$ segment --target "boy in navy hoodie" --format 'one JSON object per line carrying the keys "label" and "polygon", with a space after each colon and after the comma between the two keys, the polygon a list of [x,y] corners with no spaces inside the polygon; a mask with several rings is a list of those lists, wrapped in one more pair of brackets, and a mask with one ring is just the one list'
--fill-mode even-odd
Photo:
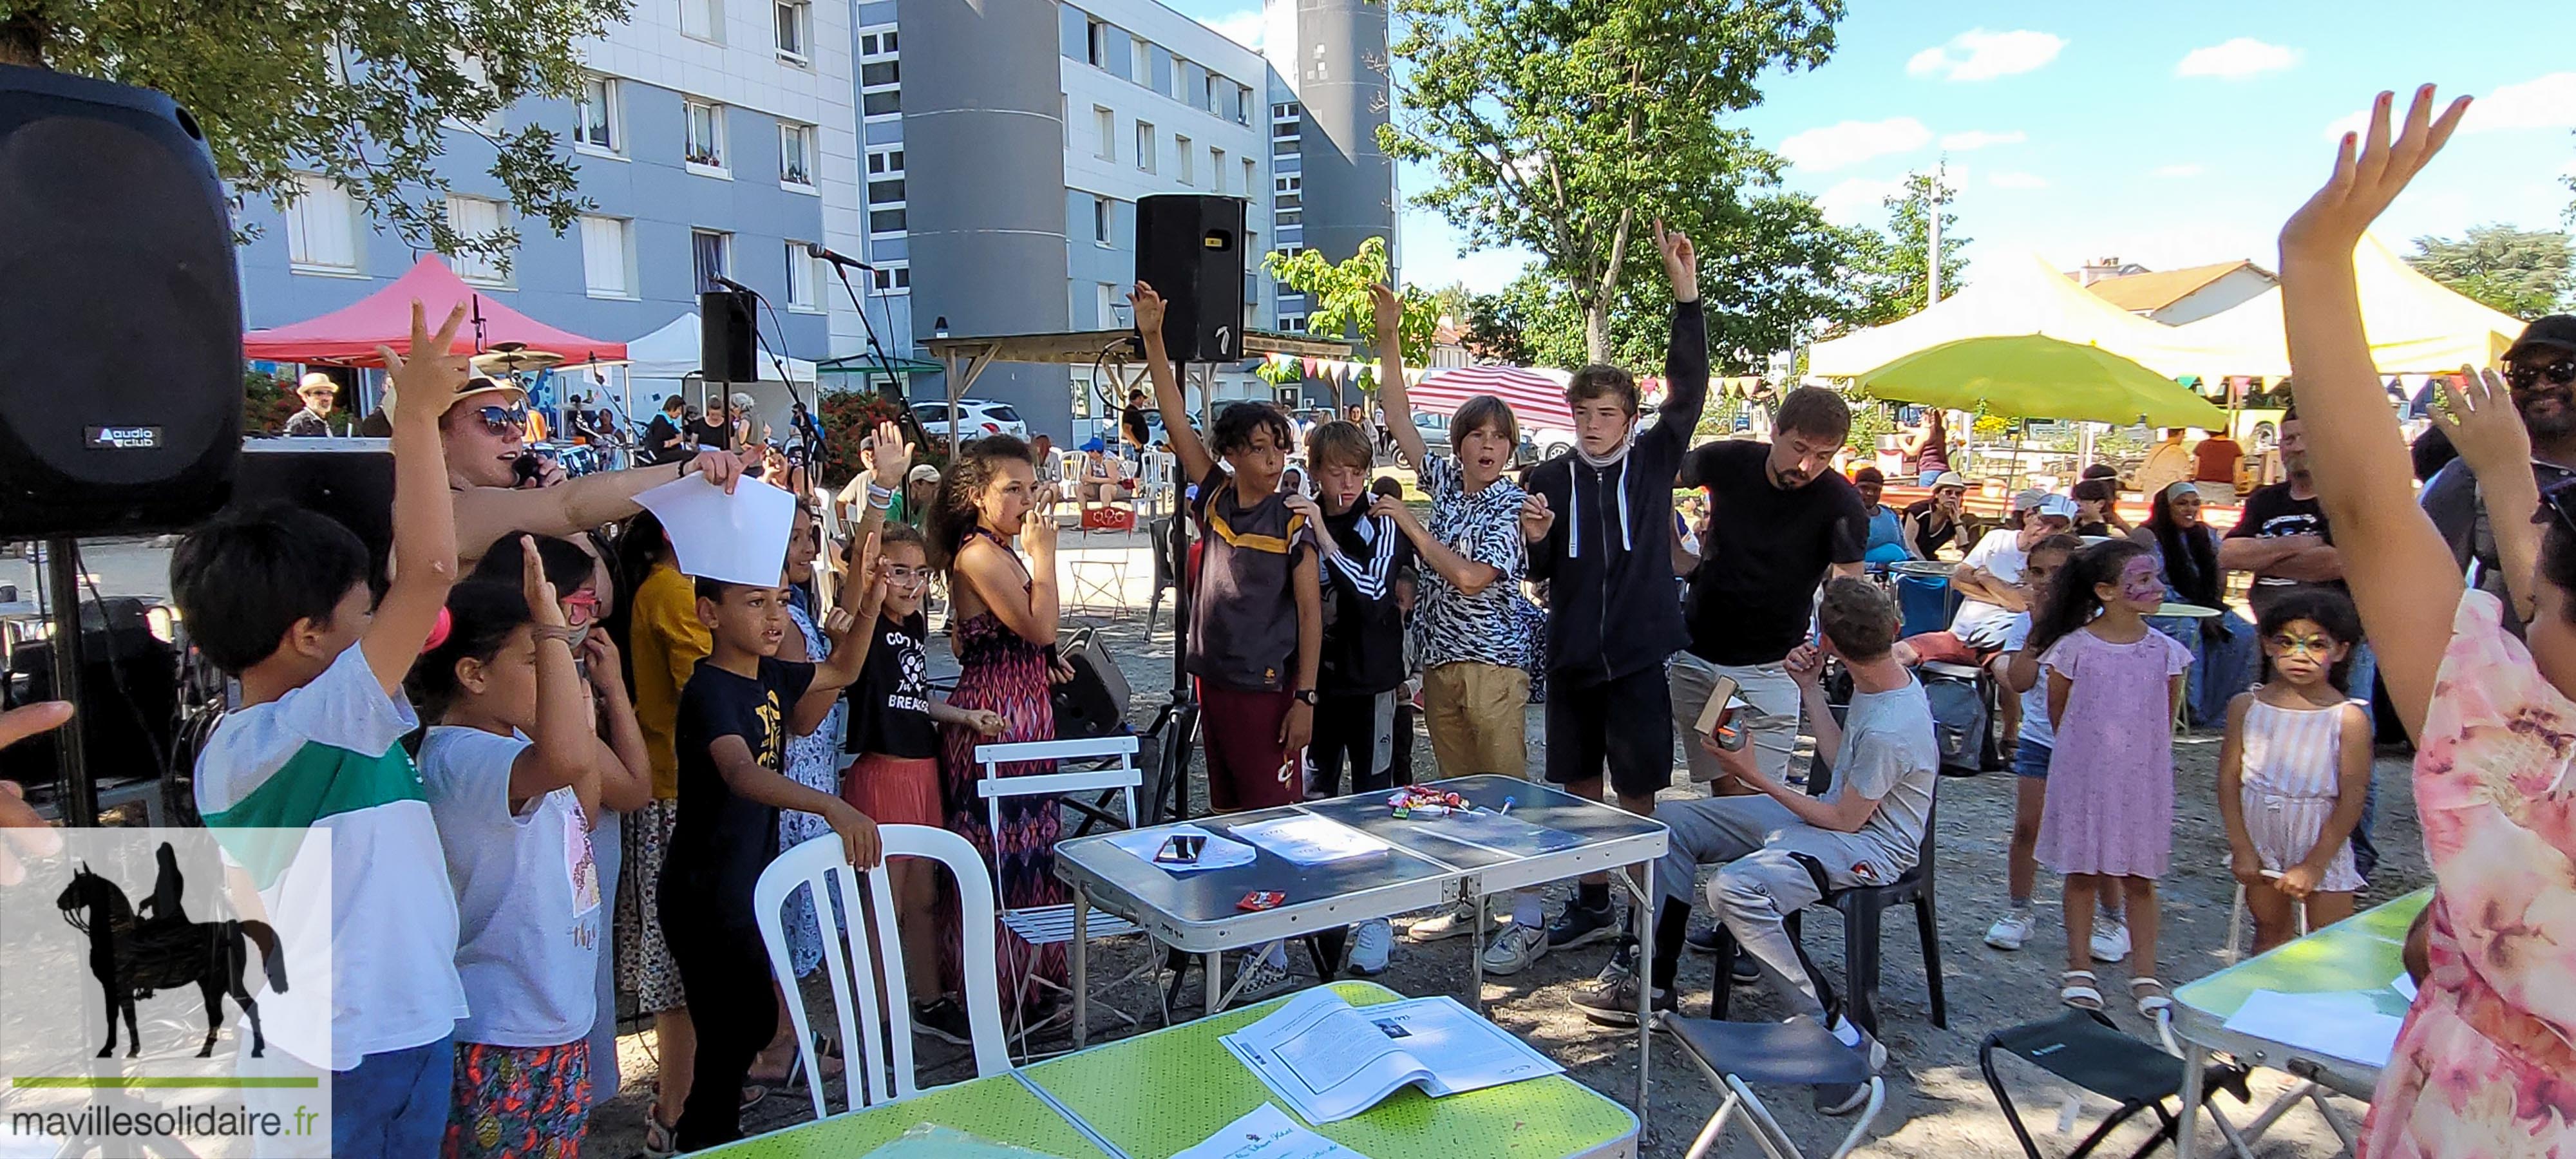
{"label": "boy in navy hoodie", "polygon": [[[1658,221],[1656,239],[1675,302],[1666,360],[1667,395],[1650,424],[1639,430],[1640,390],[1627,370],[1594,364],[1575,372],[1566,390],[1578,437],[1577,447],[1532,469],[1522,523],[1532,579],[1548,581],[1551,614],[1544,665],[1550,692],[1546,705],[1546,780],[1586,799],[1600,800],[1605,775],[1622,809],[1650,816],[1657,792],[1670,783],[1674,730],[1665,675],[1665,659],[1687,636],[1673,585],[1673,480],[1701,416],[1710,378],[1695,248],[1686,236],[1666,232]],[[1561,949],[1607,939],[1617,934],[1605,875],[1593,874],[1579,883],[1576,899],[1549,929],[1546,949]]]}

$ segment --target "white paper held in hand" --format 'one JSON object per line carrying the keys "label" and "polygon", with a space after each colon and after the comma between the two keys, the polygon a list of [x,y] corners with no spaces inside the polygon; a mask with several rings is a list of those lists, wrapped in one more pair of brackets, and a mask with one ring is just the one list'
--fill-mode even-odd
{"label": "white paper held in hand", "polygon": [[674,548],[676,567],[685,575],[771,588],[781,583],[787,544],[795,512],[795,499],[788,491],[747,479],[729,495],[697,473],[637,494],[635,500],[659,518]]}

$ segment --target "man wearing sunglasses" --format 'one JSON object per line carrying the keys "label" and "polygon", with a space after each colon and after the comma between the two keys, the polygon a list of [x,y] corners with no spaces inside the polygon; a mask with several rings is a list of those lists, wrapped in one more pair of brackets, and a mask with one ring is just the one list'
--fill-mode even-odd
{"label": "man wearing sunglasses", "polygon": [[[651,466],[565,478],[559,465],[549,468],[529,455],[527,445],[528,405],[524,390],[510,382],[477,376],[463,384],[440,420],[460,549],[476,553],[506,533],[532,533],[568,538],[639,512],[635,494],[695,472],[731,492],[743,471],[739,458],[723,450],[704,450],[689,458]],[[472,568],[476,556],[460,556],[460,567]]]}
{"label": "man wearing sunglasses", "polygon": [[[2531,323],[2504,356],[2504,381],[2530,435],[2535,474],[2541,493],[2576,477],[2576,315],[2545,316]],[[2497,550],[2477,481],[2467,461],[2453,460],[2436,473],[2421,493],[2420,503],[2450,545],[2455,558],[2478,587],[2505,598]],[[2507,626],[2519,636],[2521,624],[2507,616]]]}

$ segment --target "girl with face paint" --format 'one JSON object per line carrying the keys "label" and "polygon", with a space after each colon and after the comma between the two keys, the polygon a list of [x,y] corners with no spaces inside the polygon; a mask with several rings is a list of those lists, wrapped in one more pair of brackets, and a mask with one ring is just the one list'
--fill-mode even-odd
{"label": "girl with face paint", "polygon": [[2191,658],[2188,648],[2146,623],[2166,594],[2156,557],[2136,543],[2114,539],[2076,554],[2036,612],[2028,648],[2039,653],[2056,740],[2038,839],[2037,860],[2065,877],[2063,904],[2069,952],[2060,998],[2078,1008],[2101,1009],[2103,996],[2090,951],[2097,887],[2114,885],[2123,895],[2133,950],[2129,996],[2141,1014],[2151,1018],[2171,1005],[2170,992],[2156,976],[2158,917],[2155,884],[2168,868],[2175,797],[2170,736]]}

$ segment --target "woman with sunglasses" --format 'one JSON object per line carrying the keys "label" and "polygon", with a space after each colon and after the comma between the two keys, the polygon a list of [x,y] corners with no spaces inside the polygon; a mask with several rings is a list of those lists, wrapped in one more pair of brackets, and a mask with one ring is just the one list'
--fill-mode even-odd
{"label": "woman with sunglasses", "polygon": [[[2482,484],[2511,605],[2467,587],[2435,524],[2413,505],[2399,423],[2386,403],[2364,332],[2352,253],[2361,236],[2456,129],[2470,102],[2458,99],[2437,115],[2428,84],[2392,134],[2392,93],[2379,94],[2360,134],[2344,135],[2331,179],[2282,229],[2280,276],[2288,345],[2313,476],[2393,707],[2418,746],[2412,779],[2436,890],[2427,912],[2429,971],[2378,1081],[2361,1158],[2567,1153],[2576,1143],[2576,1088],[2564,1080],[2576,1066],[2576,1015],[2565,981],[2576,974],[2576,783],[2568,738],[2576,732],[2576,519],[2575,494],[2555,490],[2537,528],[2528,513],[2542,506],[2525,463],[2535,429],[2576,420],[2563,402],[2526,397],[2490,372],[2446,387],[2448,410],[2435,416]],[[2504,626],[2528,618],[2527,647]]]}
{"label": "woman with sunglasses", "polygon": [[[2503,382],[2528,431],[2532,447],[2528,465],[2541,489],[2576,478],[2576,315],[2554,315],[2531,322],[2504,357]],[[2470,464],[2452,459],[2429,477],[2420,501],[2450,547],[2457,567],[2477,566],[2476,585],[2501,598],[2505,592],[2496,540],[2489,527],[2487,499],[2479,487],[2482,477]],[[2426,430],[2426,440],[2439,440],[2438,426]]]}
{"label": "woman with sunglasses", "polygon": [[440,421],[461,552],[460,565],[470,568],[480,557],[481,548],[516,532],[570,538],[640,511],[633,497],[645,490],[695,472],[731,492],[741,473],[741,460],[724,450],[705,451],[679,462],[564,479],[560,466],[538,471],[533,486],[522,486],[526,477],[528,409],[525,392],[513,383],[476,376],[461,387]]}

